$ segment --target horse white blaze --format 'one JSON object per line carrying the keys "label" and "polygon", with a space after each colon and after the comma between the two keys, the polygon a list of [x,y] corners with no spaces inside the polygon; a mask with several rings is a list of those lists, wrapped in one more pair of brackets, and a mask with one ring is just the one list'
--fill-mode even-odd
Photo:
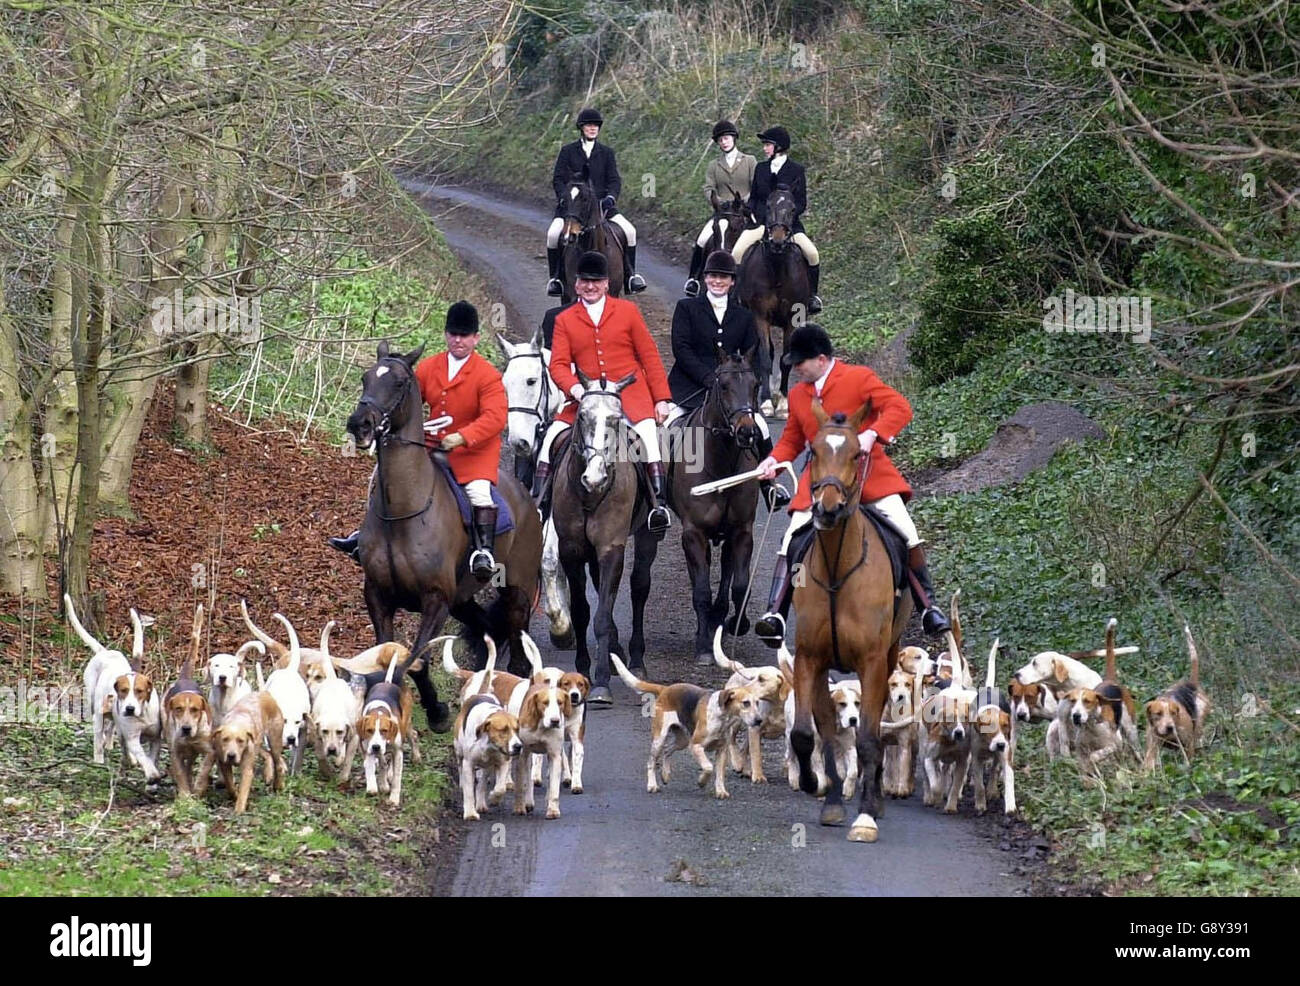
{"label": "horse white blaze", "polygon": [[389,368],[385,366],[379,366],[376,371],[376,376],[377,378],[381,377],[389,372]]}
{"label": "horse white blaze", "polygon": [[845,441],[845,437],[840,435],[828,435],[825,439],[826,443],[829,445],[833,452],[838,452]]}

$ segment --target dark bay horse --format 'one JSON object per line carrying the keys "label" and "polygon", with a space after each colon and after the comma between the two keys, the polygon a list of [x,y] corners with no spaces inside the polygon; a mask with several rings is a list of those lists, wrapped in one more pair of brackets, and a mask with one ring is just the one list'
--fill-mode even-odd
{"label": "dark bay horse", "polygon": [[[856,673],[861,684],[862,703],[857,738],[861,790],[859,811],[850,828],[849,841],[875,842],[878,834],[875,818],[882,812],[881,787],[882,760],[881,721],[887,694],[887,678],[897,664],[899,641],[911,611],[910,592],[896,598],[890,560],[880,536],[859,508],[868,456],[860,450],[858,435],[871,411],[870,402],[852,415],[828,417],[818,399],[811,406],[820,428],[811,445],[812,510],[815,538],[803,561],[804,578],[796,582],[793,599],[796,616],[796,651],[794,665],[795,717],[790,742],[798,758],[800,789],[815,794],[818,783],[812,768],[813,720],[820,736],[833,735],[837,718],[826,683],[831,669]],[[823,744],[826,777],[831,781],[820,815],[821,825],[843,825],[846,815],[842,797],[843,779],[837,772],[832,744]]]}
{"label": "dark bay horse", "polygon": [[[757,480],[699,497],[690,495],[690,487],[752,469],[757,463],[755,444],[759,434],[754,418],[759,386],[753,363],[756,352],[729,355],[720,351],[717,372],[703,404],[665,430],[667,448],[679,447],[690,454],[669,454],[668,495],[672,508],[682,521],[682,544],[691,581],[697,625],[694,645],[697,664],[713,664],[713,633],[727,616],[729,594],[736,612],[727,629],[738,635],[748,631],[748,621],[741,607],[749,582],[758,489]],[[721,573],[716,598],[711,600],[710,585],[711,546],[721,543]]]}
{"label": "dark bay horse", "polygon": [[[704,251],[706,258],[712,251],[722,249],[730,253],[741,233],[750,222],[751,216],[747,205],[738,192],[734,192],[732,199],[719,198],[715,192],[710,192],[710,198],[714,211],[712,219],[712,235]],[[726,229],[721,228],[720,220],[726,220]]]}
{"label": "dark bay horse", "polygon": [[[767,225],[765,238],[747,252],[737,271],[736,295],[740,302],[754,314],[762,345],[759,352],[764,358],[759,372],[766,372],[762,396],[773,401],[775,417],[785,417],[789,368],[783,365],[782,360],[791,330],[807,323],[811,296],[808,263],[791,237],[796,217],[794,198],[787,188],[778,187],[770,195],[767,206]],[[777,330],[780,330],[780,346],[777,345]]]}
{"label": "dark bay horse", "polygon": [[346,427],[360,449],[376,446],[378,463],[359,542],[366,605],[379,643],[393,640],[393,619],[398,609],[421,613],[420,627],[410,650],[414,658],[424,658],[411,669],[432,729],[444,732],[449,725],[447,704],[440,702],[429,675],[425,645],[438,634],[449,613],[465,624],[467,636],[489,632],[496,641],[510,643],[510,669],[526,675],[531,671],[519,635],[526,629],[536,592],[541,546],[541,523],[527,490],[512,476],[502,473],[498,487],[513,513],[516,529],[496,539],[495,554],[499,564],[498,598],[486,613],[472,598],[483,586],[469,573],[466,558],[469,540],[451,487],[436,470],[424,443],[422,399],[413,371],[424,347],[407,354],[390,354],[387,341],[379,343],[377,361],[363,374],[363,394]]}
{"label": "dark bay horse", "polygon": [[623,256],[626,245],[622,230],[606,218],[594,190],[585,174],[573,175],[565,189],[563,225],[560,240],[562,252],[562,304],[569,305],[577,300],[575,282],[578,261],[583,253],[590,250],[605,254],[609,268],[609,295],[622,297],[625,282]]}
{"label": "dark bay horse", "polygon": [[[636,378],[632,374],[615,383],[592,381],[579,370],[577,375],[584,388],[571,437],[554,465],[552,517],[559,543],[560,561],[569,585],[572,622],[577,641],[575,668],[592,679],[593,689],[588,698],[589,705],[610,705],[610,650],[621,650],[613,610],[622,576],[626,543],[630,535],[634,542],[634,561],[631,579],[633,626],[627,653],[629,667],[644,669],[644,607],[650,591],[650,578],[659,538],[645,527],[649,504],[632,451],[640,448],[624,418],[619,393]],[[598,600],[595,624],[596,651],[594,669],[586,640],[591,613],[586,594],[587,570],[597,588]]]}

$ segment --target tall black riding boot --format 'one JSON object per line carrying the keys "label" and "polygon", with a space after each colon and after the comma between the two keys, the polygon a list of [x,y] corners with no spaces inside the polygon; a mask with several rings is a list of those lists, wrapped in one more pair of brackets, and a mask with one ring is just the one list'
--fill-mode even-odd
{"label": "tall black riding boot", "polygon": [[688,277],[684,287],[684,294],[689,297],[695,297],[699,295],[701,287],[699,279],[705,259],[704,248],[697,245],[693,250]]}
{"label": "tall black riding boot", "polygon": [[561,248],[547,248],[548,280],[546,292],[548,296],[558,297],[563,295],[563,287],[559,277],[559,270],[562,254]]}
{"label": "tall black riding boot", "polygon": [[663,461],[646,463],[647,475],[649,479],[654,500],[654,505],[647,518],[647,527],[651,533],[662,534],[667,530],[671,523],[671,518],[669,512],[664,504],[665,497],[664,493],[665,467]]}
{"label": "tall black riding boot", "polygon": [[754,633],[772,648],[777,648],[785,640],[786,620],[792,595],[791,588],[791,573],[787,555],[781,554],[777,556],[766,612],[754,625]]}
{"label": "tall black riding boot", "polygon": [[496,505],[488,507],[473,506],[472,537],[474,548],[470,558],[470,569],[475,578],[482,583],[490,581],[495,571],[496,562],[492,552],[498,513]]}
{"label": "tall black riding boot", "polygon": [[918,545],[909,549],[908,563],[912,576],[909,580],[914,600],[922,615],[923,631],[930,636],[939,636],[951,630],[951,626],[945,615],[933,602],[934,593],[926,562],[924,548]]}
{"label": "tall black riding boot", "polygon": [[328,542],[330,546],[348,555],[360,565],[359,546],[359,529],[354,531],[345,538],[329,537]]}
{"label": "tall black riding boot", "polygon": [[823,305],[818,293],[819,288],[820,270],[820,265],[812,266],[810,264],[809,271],[810,305],[810,314],[815,314],[822,311]]}
{"label": "tall black riding boot", "polygon": [[628,245],[625,249],[624,261],[625,267],[625,285],[629,294],[644,291],[647,286],[643,277],[635,271],[636,265],[636,246]]}
{"label": "tall black riding boot", "polygon": [[540,507],[542,499],[548,488],[551,465],[548,461],[539,460],[536,465],[534,473],[531,494],[536,504]]}

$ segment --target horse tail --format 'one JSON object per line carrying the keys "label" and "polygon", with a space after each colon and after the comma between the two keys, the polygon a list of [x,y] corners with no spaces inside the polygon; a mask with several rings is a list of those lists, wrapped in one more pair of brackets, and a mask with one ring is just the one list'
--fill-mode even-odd
{"label": "horse tail", "polygon": [[657,695],[666,690],[667,686],[638,679],[622,662],[616,654],[611,653],[610,658],[619,676],[627,686],[641,692]]}

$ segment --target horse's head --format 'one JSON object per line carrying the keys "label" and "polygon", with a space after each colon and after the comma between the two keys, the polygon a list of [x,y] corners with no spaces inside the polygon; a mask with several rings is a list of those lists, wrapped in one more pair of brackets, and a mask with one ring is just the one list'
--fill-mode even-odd
{"label": "horse's head", "polygon": [[583,174],[574,174],[566,185],[563,199],[564,221],[562,235],[564,242],[581,236],[584,230],[599,225],[600,219],[599,203],[594,190],[588,178]]}
{"label": "horse's head", "polygon": [[508,440],[517,457],[531,457],[539,439],[538,433],[550,418],[558,392],[551,382],[548,370],[550,352],[542,346],[538,336],[515,345],[502,338],[497,338],[507,361],[502,377],[508,403]]}
{"label": "horse's head", "polygon": [[748,218],[748,210],[745,201],[738,192],[733,192],[733,197],[729,199],[725,198],[719,198],[715,191],[710,193],[711,203],[715,212],[721,217],[731,220],[744,220]]}
{"label": "horse's head", "polygon": [[392,432],[398,432],[407,424],[413,414],[419,418],[420,392],[414,377],[414,368],[424,349],[423,345],[408,354],[391,354],[387,340],[381,340],[377,350],[377,361],[366,370],[362,378],[363,394],[358,404],[348,419],[346,429],[353,438],[357,447],[364,449]]}
{"label": "horse's head", "polygon": [[708,399],[723,417],[732,436],[742,448],[753,448],[760,434],[755,419],[755,409],[759,396],[759,383],[754,367],[756,348],[744,353],[727,354],[719,345],[717,349],[718,364],[714,382]]}
{"label": "horse's head", "polygon": [[792,235],[797,216],[796,206],[792,193],[784,186],[777,186],[769,196],[767,203],[767,219],[766,224],[769,241],[776,249],[782,250]]}
{"label": "horse's head", "polygon": [[820,428],[811,444],[810,474],[814,525],[820,530],[828,530],[840,524],[859,503],[864,475],[866,453],[861,450],[858,436],[871,412],[871,401],[865,404],[850,416],[839,413],[827,415],[819,399],[814,399],[811,410]]}
{"label": "horse's head", "polygon": [[635,380],[635,374],[630,374],[618,382],[610,383],[603,377],[598,381],[593,381],[579,370],[577,376],[585,391],[580,399],[576,425],[576,445],[584,467],[581,476],[581,484],[587,492],[597,492],[607,485],[613,474],[610,464],[619,452],[619,441],[623,418],[621,391]]}

